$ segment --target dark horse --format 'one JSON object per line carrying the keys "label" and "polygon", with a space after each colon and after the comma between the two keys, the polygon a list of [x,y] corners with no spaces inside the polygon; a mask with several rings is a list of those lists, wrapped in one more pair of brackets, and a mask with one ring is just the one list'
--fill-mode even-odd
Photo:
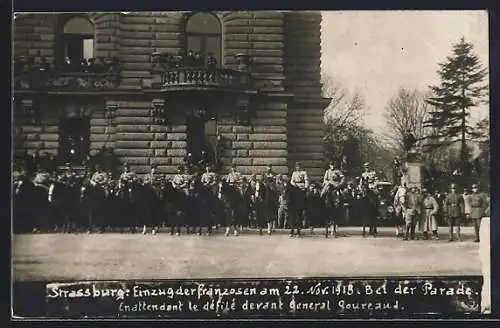
{"label": "dark horse", "polygon": [[361,217],[363,222],[363,237],[367,236],[366,235],[366,226],[368,226],[369,230],[368,234],[375,237],[377,234],[378,198],[376,193],[365,185],[361,186],[360,198],[358,203]]}
{"label": "dark horse", "polygon": [[123,183],[118,190],[122,213],[121,217],[125,222],[125,227],[130,229],[132,233],[137,232],[137,227],[142,227],[142,232],[146,233],[146,224],[151,216],[145,195],[148,194],[145,187],[138,181],[129,181]]}
{"label": "dark horse", "polygon": [[202,233],[202,227],[206,226],[208,235],[212,232],[213,219],[212,214],[212,208],[213,198],[208,187],[203,186],[199,180],[195,179],[190,182],[189,194],[187,200],[187,206],[186,210],[188,221],[188,225],[192,228],[192,232],[201,235]]}
{"label": "dark horse", "polygon": [[290,185],[290,200],[289,204],[290,222],[291,227],[290,236],[292,237],[296,235],[300,236],[301,227],[304,221],[307,207],[307,191],[292,185]]}
{"label": "dark horse", "polygon": [[13,227],[14,233],[22,233],[31,232],[36,225],[36,212],[33,211],[33,193],[35,185],[24,175],[14,182],[13,189]]}
{"label": "dark horse", "polygon": [[178,236],[181,231],[181,226],[187,224],[188,209],[189,205],[189,190],[183,189],[171,188],[170,192],[172,208],[172,214],[169,221],[170,230],[170,234],[174,235],[174,229]]}
{"label": "dark horse", "polygon": [[155,234],[164,222],[167,211],[165,206],[166,198],[168,194],[164,192],[165,190],[165,183],[163,182],[160,184],[146,184],[141,187],[141,197],[144,207],[146,208],[146,212],[142,214],[144,216],[143,223],[143,233],[146,233],[147,227],[151,225],[151,233]]}
{"label": "dark horse", "polygon": [[101,233],[104,229],[107,219],[106,206],[106,200],[109,195],[109,191],[106,186],[99,184],[92,185],[89,180],[84,180],[80,189],[80,207],[82,210],[80,214],[80,218],[78,223],[78,227],[88,231],[88,233],[92,232],[93,227],[97,226]]}
{"label": "dark horse", "polygon": [[[324,196],[324,202],[326,215],[325,216],[325,223],[326,229],[325,233],[327,237],[331,234],[335,237],[339,236],[338,235],[338,226],[342,219],[343,215],[343,200],[342,193],[336,188],[329,188]],[[329,232],[330,225],[332,228],[332,232]]]}
{"label": "dark horse", "polygon": [[64,181],[63,179],[59,179],[51,184],[49,191],[49,200],[51,209],[52,227],[57,231],[70,233],[76,227],[78,211],[80,183],[82,182],[75,178],[73,181]]}
{"label": "dark horse", "polygon": [[226,230],[225,235],[228,236],[232,227],[234,230],[234,234],[238,236],[238,230],[237,228],[238,224],[237,219],[237,215],[239,202],[239,192],[236,187],[230,185],[225,181],[223,180],[218,183],[217,187],[216,208],[217,217],[221,218],[226,226]]}

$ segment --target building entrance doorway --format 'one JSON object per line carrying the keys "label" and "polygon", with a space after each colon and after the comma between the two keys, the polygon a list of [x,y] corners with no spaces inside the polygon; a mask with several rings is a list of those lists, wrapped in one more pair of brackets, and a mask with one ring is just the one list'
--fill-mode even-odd
{"label": "building entrance doorway", "polygon": [[83,117],[78,117],[76,118],[61,118],[59,125],[59,139],[58,160],[59,164],[69,163],[73,165],[82,165],[90,151],[90,122],[89,118]]}
{"label": "building entrance doorway", "polygon": [[[202,116],[191,115],[187,117],[187,153],[191,153],[191,162],[195,165],[199,163],[203,160],[208,160],[213,159],[213,144],[216,133],[216,119],[207,119]],[[202,153],[204,150],[206,153],[206,158],[203,158]]]}

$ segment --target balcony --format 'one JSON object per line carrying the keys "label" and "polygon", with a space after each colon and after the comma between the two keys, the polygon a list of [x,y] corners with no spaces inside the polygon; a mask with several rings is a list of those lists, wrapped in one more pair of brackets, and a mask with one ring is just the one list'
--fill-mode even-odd
{"label": "balcony", "polygon": [[144,86],[149,89],[160,90],[164,92],[175,91],[202,91],[206,90],[225,91],[240,91],[253,89],[250,68],[250,57],[242,54],[238,55],[239,64],[237,70],[221,68],[218,68],[214,59],[209,57],[206,62],[202,59],[190,59],[189,57],[175,56],[154,52],[151,57],[152,66],[151,73],[151,81],[144,84]]}
{"label": "balcony", "polygon": [[120,81],[119,62],[117,58],[111,58],[83,60],[79,63],[71,63],[68,59],[60,65],[54,65],[47,63],[44,57],[26,57],[22,56],[14,59],[14,88],[15,92],[22,91],[47,92],[67,91],[74,92],[112,90],[118,88]]}

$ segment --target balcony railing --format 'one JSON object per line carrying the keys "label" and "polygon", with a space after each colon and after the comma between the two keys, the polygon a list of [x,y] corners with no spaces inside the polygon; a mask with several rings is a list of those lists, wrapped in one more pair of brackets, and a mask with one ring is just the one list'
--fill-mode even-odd
{"label": "balcony railing", "polygon": [[15,58],[14,65],[14,87],[16,91],[21,90],[44,91],[95,91],[118,88],[120,81],[119,63],[117,58],[108,58],[96,61],[93,59],[75,64],[68,61],[60,65],[56,66],[46,63],[44,58],[27,57]]}
{"label": "balcony railing", "polygon": [[189,56],[185,57],[180,55],[175,56],[165,53],[153,52],[151,56],[151,87],[154,89],[179,90],[194,89],[240,89],[248,87],[252,84],[250,69],[251,58],[245,54],[239,54],[235,56],[238,61],[238,67],[236,70],[219,68],[215,59],[211,56],[205,61],[206,59]]}
{"label": "balcony railing", "polygon": [[247,85],[251,82],[251,78],[250,73],[237,71],[229,69],[221,69],[219,68],[213,69],[190,67],[192,68],[179,68],[169,69],[161,72],[161,87],[165,89],[181,87],[217,88],[238,88]]}

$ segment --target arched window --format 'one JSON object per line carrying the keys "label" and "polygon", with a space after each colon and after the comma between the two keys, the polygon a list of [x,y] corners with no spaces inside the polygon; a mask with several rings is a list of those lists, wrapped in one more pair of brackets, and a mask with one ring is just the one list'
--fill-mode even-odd
{"label": "arched window", "polygon": [[94,58],[94,25],[86,18],[78,16],[66,20],[61,29],[60,34],[60,54],[62,59],[69,57],[72,63],[79,63],[83,59]]}
{"label": "arched window", "polygon": [[186,50],[200,51],[204,58],[207,58],[209,53],[211,53],[217,61],[218,66],[220,66],[222,62],[222,37],[221,24],[218,18],[212,14],[208,13],[197,13],[189,17],[186,26]]}

